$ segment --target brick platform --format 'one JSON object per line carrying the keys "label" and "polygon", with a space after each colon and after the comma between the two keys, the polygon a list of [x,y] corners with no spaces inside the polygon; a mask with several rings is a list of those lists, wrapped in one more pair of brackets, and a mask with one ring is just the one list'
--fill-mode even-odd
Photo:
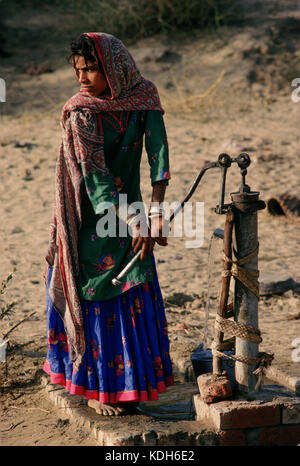
{"label": "brick platform", "polygon": [[54,405],[69,418],[71,422],[81,426],[94,436],[99,446],[136,446],[140,445],[155,446],[188,445],[211,446],[250,446],[254,445],[269,446],[292,446],[300,444],[300,398],[294,395],[283,387],[276,390],[265,389],[258,394],[256,399],[248,400],[242,398],[226,400],[210,404],[203,403],[199,394],[193,397],[196,419],[171,422],[153,418],[142,414],[116,417],[112,416],[103,417],[98,415],[90,408],[82,397],[72,395],[60,386],[51,384],[48,376],[42,375],[41,381]]}
{"label": "brick platform", "polygon": [[293,395],[283,387],[273,386],[264,387],[251,399],[241,396],[237,396],[231,399],[208,404],[202,400],[200,395],[194,395],[193,400],[196,413],[196,418],[198,421],[205,422],[213,426],[219,438],[219,445],[236,446],[256,445],[265,446],[292,446],[300,444],[300,397]]}
{"label": "brick platform", "polygon": [[87,430],[96,440],[99,446],[171,446],[175,445],[182,446],[186,445],[213,446],[218,445],[218,435],[205,423],[193,420],[167,421],[150,417],[142,414],[123,416],[100,416],[91,408],[87,406],[87,402],[82,397],[68,394],[70,393],[62,387],[57,385],[51,384],[47,375],[42,375],[41,381],[54,405],[69,418],[71,422]]}

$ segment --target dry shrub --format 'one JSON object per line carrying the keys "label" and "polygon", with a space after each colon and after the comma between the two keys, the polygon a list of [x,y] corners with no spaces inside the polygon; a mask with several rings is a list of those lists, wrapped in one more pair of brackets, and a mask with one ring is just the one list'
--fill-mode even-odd
{"label": "dry shrub", "polygon": [[172,79],[175,91],[169,92],[162,88],[159,91],[164,109],[170,113],[175,113],[179,112],[187,114],[194,114],[195,112],[199,112],[199,108],[203,112],[204,109],[208,110],[211,107],[216,105],[217,93],[218,89],[226,74],[223,69],[213,84],[202,93],[194,93],[187,97],[180,82],[179,83],[174,75]]}
{"label": "dry shrub", "polygon": [[203,28],[207,26],[216,26],[236,22],[241,16],[241,9],[238,0],[132,0],[69,0],[74,22],[78,13],[78,20],[91,30],[101,30],[119,36],[120,38],[137,39],[150,36],[163,31],[170,31],[185,30],[191,28]]}
{"label": "dry shrub", "polygon": [[[14,309],[13,309],[17,303],[16,302],[12,302],[8,304],[5,302],[2,296],[5,294],[9,283],[12,279],[14,274],[13,272],[8,275],[6,279],[4,279],[0,285],[0,320],[4,319],[6,317],[11,317],[14,313]],[[15,271],[17,269],[14,269],[14,273]]]}

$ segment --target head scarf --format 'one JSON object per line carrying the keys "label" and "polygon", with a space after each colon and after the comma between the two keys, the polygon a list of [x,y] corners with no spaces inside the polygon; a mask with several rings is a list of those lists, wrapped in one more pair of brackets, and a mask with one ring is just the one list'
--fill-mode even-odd
{"label": "head scarf", "polygon": [[[80,162],[85,161],[85,177],[93,171],[97,170],[97,163],[88,163],[90,155],[95,153],[95,144],[97,144],[97,157],[100,162],[98,166],[103,166],[104,154],[104,142],[102,130],[101,113],[106,111],[155,110],[163,111],[156,86],[151,82],[142,77],[131,55],[121,41],[112,35],[101,33],[85,33],[93,42],[96,54],[102,65],[110,92],[94,97],[80,91],[70,98],[63,107],[61,116],[62,140],[56,166],[55,183],[55,196],[53,217],[50,226],[50,237],[48,250],[46,256],[46,266],[44,272],[44,279],[47,284],[48,270],[49,266],[53,267],[51,280],[48,291],[51,302],[63,320],[69,344],[70,358],[78,369],[86,348],[84,335],[82,311],[77,285],[80,271],[78,253],[78,232],[81,227],[81,185],[83,178]],[[84,112],[88,120],[90,114],[96,114],[98,123],[99,135],[93,140],[86,136],[86,129],[71,116],[74,111]],[[79,145],[75,142],[79,139],[84,143]]]}

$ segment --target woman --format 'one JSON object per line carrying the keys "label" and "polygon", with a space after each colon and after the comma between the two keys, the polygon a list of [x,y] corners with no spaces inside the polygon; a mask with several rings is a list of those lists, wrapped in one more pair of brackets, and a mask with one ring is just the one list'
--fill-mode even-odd
{"label": "woman", "polygon": [[[51,382],[63,385],[73,394],[82,395],[89,400],[88,404],[101,414],[118,415],[137,402],[158,399],[158,394],[174,383],[170,358],[166,319],[153,256],[154,243],[166,246],[168,240],[162,235],[163,211],[154,205],[163,201],[169,177],[168,144],[162,116],[163,112],[155,85],[142,77],[133,59],[121,41],[111,35],[100,33],[85,33],[70,47],[72,64],[81,88],[62,108],[62,141],[57,161],[54,212],[50,230],[50,239],[44,275],[47,292],[47,316],[48,350],[44,370],[51,376]],[[142,201],[139,170],[144,136],[153,189],[149,220],[151,236],[143,223],[143,215],[130,214],[124,218],[121,214],[121,194],[126,195],[128,204]],[[107,211],[107,205],[114,206],[118,215],[116,223],[117,233],[127,225],[131,235],[99,236],[97,226]],[[111,281],[141,247],[142,251],[140,258],[120,286],[114,287]]]}

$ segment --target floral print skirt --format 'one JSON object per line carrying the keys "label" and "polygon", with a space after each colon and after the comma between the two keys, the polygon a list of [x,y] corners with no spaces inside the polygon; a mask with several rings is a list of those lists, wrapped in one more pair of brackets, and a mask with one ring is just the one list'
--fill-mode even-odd
{"label": "floral print skirt", "polygon": [[62,319],[52,305],[48,293],[52,272],[50,267],[48,276],[47,291],[47,323],[48,349],[43,371],[50,375],[51,383],[64,386],[71,394],[83,396],[87,399],[96,399],[103,403],[113,403],[131,401],[142,402],[158,399],[158,393],[166,391],[166,387],[174,384],[172,365],[170,358],[167,324],[163,302],[156,271],[153,281],[143,284],[139,284],[116,297],[105,301],[95,301],[81,300],[82,306],[86,344],[86,349],[81,366],[76,370],[69,358],[68,343]]}

